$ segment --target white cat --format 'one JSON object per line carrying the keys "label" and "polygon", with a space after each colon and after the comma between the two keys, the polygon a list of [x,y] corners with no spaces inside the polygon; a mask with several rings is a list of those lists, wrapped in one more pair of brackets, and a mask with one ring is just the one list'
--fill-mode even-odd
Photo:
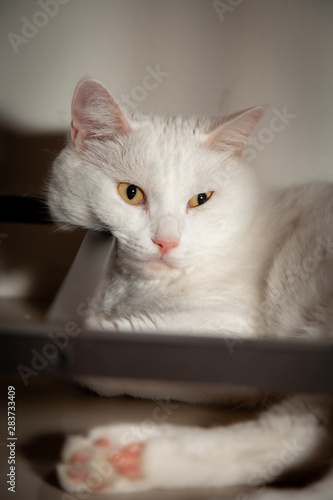
{"label": "white cat", "polygon": [[[143,331],[241,337],[284,337],[305,340],[330,338],[333,314],[333,185],[315,184],[281,190],[270,190],[260,182],[254,169],[241,158],[243,147],[264,111],[258,106],[222,119],[167,118],[129,113],[121,109],[104,86],[91,79],[78,84],[72,104],[72,140],[55,161],[49,187],[49,205],[54,218],[65,226],[77,225],[96,230],[110,231],[117,237],[117,256],[115,268],[103,298],[97,318],[97,326],[115,331]],[[202,488],[244,484],[258,485],[268,483],[300,467],[313,464],[328,445],[331,409],[325,398],[303,396],[281,397],[268,402],[266,396],[262,401],[262,411],[252,420],[225,427],[216,427],[209,429],[161,425],[148,437],[140,434],[129,444],[127,424],[93,430],[87,438],[76,436],[68,439],[58,471],[62,486],[70,492],[85,486],[95,492],[125,492],[156,488]],[[185,393],[181,387],[174,395],[166,384],[150,396],[182,399],[188,401],[240,397],[240,404],[247,405],[247,395],[222,390]],[[130,383],[125,386],[113,381],[91,379],[85,382],[102,394],[129,393],[140,394],[140,387]],[[94,482],[91,463],[108,469],[102,480]],[[249,404],[253,404],[252,394],[248,393]],[[142,395],[148,395],[143,386]]]}

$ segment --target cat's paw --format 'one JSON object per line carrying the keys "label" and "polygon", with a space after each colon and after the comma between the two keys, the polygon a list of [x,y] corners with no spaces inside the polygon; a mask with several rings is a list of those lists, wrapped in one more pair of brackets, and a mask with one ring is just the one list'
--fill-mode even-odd
{"label": "cat's paw", "polygon": [[137,441],[127,444],[122,444],[122,439],[125,429],[115,426],[92,431],[88,437],[73,436],[68,439],[63,450],[62,461],[57,468],[60,484],[67,491],[77,493],[86,491],[93,493],[108,493],[112,491],[131,491],[141,488],[133,482],[140,482],[144,475],[142,468],[142,459],[145,443],[141,441]]}

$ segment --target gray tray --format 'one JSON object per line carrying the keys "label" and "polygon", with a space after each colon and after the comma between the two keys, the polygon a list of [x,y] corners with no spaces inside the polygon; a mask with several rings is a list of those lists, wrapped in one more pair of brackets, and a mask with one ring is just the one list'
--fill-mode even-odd
{"label": "gray tray", "polygon": [[83,311],[102,286],[106,271],[111,272],[116,250],[116,242],[111,234],[88,231],[85,236],[76,256],[55,296],[37,320],[23,321],[20,317],[0,319],[0,350],[1,356],[0,369],[2,375],[24,374],[24,367],[33,370],[46,377],[68,377],[89,375],[128,378],[237,384],[275,390],[333,393],[333,345],[326,343],[312,343],[259,340],[242,340],[234,338],[208,338],[204,336],[188,337],[169,334],[115,333],[89,330],[85,324]]}

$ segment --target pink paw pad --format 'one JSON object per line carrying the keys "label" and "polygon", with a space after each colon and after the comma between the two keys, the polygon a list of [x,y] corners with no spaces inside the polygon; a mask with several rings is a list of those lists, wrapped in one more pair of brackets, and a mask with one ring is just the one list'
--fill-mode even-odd
{"label": "pink paw pad", "polygon": [[[89,489],[96,492],[103,491],[107,486],[107,485],[100,474],[96,474],[97,471],[91,470],[90,461],[94,459],[94,449],[89,450],[83,450],[73,453],[69,460],[66,474],[68,478],[78,483],[83,483],[88,486]],[[98,439],[93,443],[96,448],[104,448],[110,446],[110,442],[106,439]]]}
{"label": "pink paw pad", "polygon": [[122,476],[130,480],[142,478],[142,452],[144,445],[143,443],[133,443],[122,448],[116,448],[110,439],[102,437],[98,437],[89,443],[77,443],[74,449],[62,466],[62,475],[66,488],[74,490],[80,484],[85,485],[90,491],[95,493],[109,491],[117,480],[117,477]]}
{"label": "pink paw pad", "polygon": [[85,451],[78,451],[73,454],[70,458],[69,462],[69,466],[67,470],[67,476],[71,479],[75,481],[85,481],[88,475],[86,464],[90,458],[90,454]]}
{"label": "pink paw pad", "polygon": [[110,455],[109,462],[111,463],[118,473],[126,476],[133,479],[137,479],[142,477],[141,469],[141,455],[144,445],[141,443],[134,443],[136,444],[131,444],[122,449],[111,456]]}
{"label": "pink paw pad", "polygon": [[96,439],[93,444],[97,447],[106,448],[111,446],[111,443],[109,439],[105,438],[98,438],[100,439]]}
{"label": "pink paw pad", "polygon": [[67,470],[67,477],[71,479],[78,482],[85,482],[88,476],[88,472],[80,468],[74,466],[70,466]]}
{"label": "pink paw pad", "polygon": [[88,461],[90,457],[90,453],[84,451],[80,451],[75,453],[71,456],[70,461],[71,464],[75,464],[84,463]]}
{"label": "pink paw pad", "polygon": [[82,483],[86,485],[91,491],[97,492],[102,491],[108,486],[105,482],[102,476],[91,471],[88,467],[81,463],[76,463],[74,464],[70,464],[66,472],[67,477],[73,481],[77,483]]}

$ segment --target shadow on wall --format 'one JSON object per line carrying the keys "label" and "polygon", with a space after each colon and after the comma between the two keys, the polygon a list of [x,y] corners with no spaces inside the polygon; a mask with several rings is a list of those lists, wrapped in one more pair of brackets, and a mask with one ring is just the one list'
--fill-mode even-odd
{"label": "shadow on wall", "polygon": [[0,321],[6,319],[24,320],[36,317],[38,320],[44,314],[66,274],[80,245],[85,232],[84,230],[66,231],[58,231],[56,225],[51,223],[44,200],[46,184],[53,161],[65,144],[67,136],[63,133],[40,133],[26,132],[0,123]]}
{"label": "shadow on wall", "polygon": [[45,133],[39,132],[25,132],[0,122],[0,195],[37,196],[43,196],[47,179],[53,160],[64,146],[66,142],[66,134],[61,132],[49,132]]}

